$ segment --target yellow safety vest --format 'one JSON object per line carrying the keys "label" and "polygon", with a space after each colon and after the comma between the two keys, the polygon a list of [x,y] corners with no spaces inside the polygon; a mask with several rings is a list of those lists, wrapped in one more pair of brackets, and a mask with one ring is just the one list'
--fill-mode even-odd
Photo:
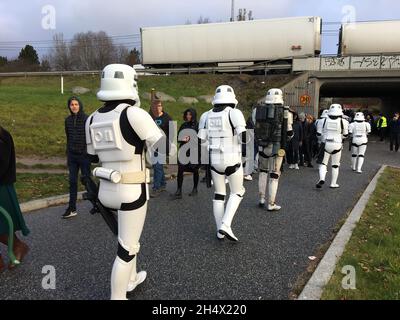
{"label": "yellow safety vest", "polygon": [[381,118],[382,122],[380,128],[387,128],[387,121],[386,117],[382,116]]}

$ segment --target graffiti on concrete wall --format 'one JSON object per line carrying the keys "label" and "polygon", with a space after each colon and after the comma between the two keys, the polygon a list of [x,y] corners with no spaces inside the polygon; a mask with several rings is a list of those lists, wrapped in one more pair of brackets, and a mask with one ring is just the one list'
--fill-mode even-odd
{"label": "graffiti on concrete wall", "polygon": [[400,55],[393,55],[389,56],[363,56],[341,57],[321,57],[321,70],[331,71],[334,70],[374,70],[380,69],[391,70],[395,70],[400,69]]}

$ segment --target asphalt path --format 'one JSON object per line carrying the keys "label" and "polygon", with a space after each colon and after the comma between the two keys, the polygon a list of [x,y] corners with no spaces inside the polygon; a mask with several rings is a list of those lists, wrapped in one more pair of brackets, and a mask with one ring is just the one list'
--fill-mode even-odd
{"label": "asphalt path", "polygon": [[[321,191],[314,188],[318,178],[318,170],[302,167],[300,171],[289,170],[285,167],[278,193],[278,203],[283,207],[279,213],[271,213],[258,208],[257,174],[253,182],[245,182],[246,193],[233,222],[233,230],[239,239],[238,243],[217,240],[212,208],[213,191],[201,183],[198,196],[193,198],[187,196],[193,186],[191,176],[185,176],[183,199],[172,201],[169,195],[175,192],[176,181],[169,181],[166,191],[160,197],[150,200],[147,217],[141,240],[141,250],[138,257],[138,270],[146,270],[148,274],[147,280],[128,297],[134,300],[236,299],[240,300],[287,299],[299,275],[303,273],[310,261],[308,257],[314,255],[319,246],[329,241],[336,225],[352,208],[382,164],[400,165],[400,154],[390,153],[388,143],[370,142],[367,152],[364,173],[360,175],[353,173],[350,167],[351,154],[345,147],[339,179],[340,189],[329,189],[330,172],[327,177],[327,184]],[[99,215],[89,215],[90,204],[82,201],[78,205],[78,216],[69,220],[60,219],[66,207],[48,208],[24,215],[32,234],[26,239],[32,250],[19,267],[12,271],[5,271],[0,274],[0,299],[110,299],[110,275],[117,248],[117,241]],[[44,290],[41,283],[46,275],[42,267],[51,265],[56,269],[56,289]],[[5,246],[0,249],[5,258]]]}

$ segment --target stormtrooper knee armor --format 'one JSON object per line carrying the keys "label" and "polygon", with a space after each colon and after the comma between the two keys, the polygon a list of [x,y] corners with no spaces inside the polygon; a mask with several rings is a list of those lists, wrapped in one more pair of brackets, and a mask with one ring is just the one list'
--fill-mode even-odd
{"label": "stormtrooper knee armor", "polygon": [[[238,102],[236,99],[233,88],[226,85],[222,85],[217,88],[213,101],[213,109],[203,114],[200,119],[198,137],[204,142],[208,143],[209,158],[211,169],[211,175],[215,191],[213,203],[213,209],[217,230],[217,235],[218,239],[222,239],[226,237],[230,240],[234,241],[238,241],[231,228],[231,224],[244,195],[245,191],[243,184],[243,172],[241,152],[242,142],[242,133],[246,131],[246,125],[244,117],[241,111],[236,108]],[[225,180],[227,177],[231,192],[225,208],[226,187]]]}
{"label": "stormtrooper knee armor", "polygon": [[365,118],[363,112],[359,112],[355,114],[354,122],[349,125],[349,132],[352,136],[352,170],[360,174],[362,173],[362,168],[364,161],[365,153],[367,148],[368,140],[368,134],[371,133],[371,126],[369,123],[365,122]]}
{"label": "stormtrooper knee armor", "polygon": [[348,136],[348,122],[342,118],[343,112],[341,105],[333,104],[330,108],[328,114],[328,118],[319,122],[317,129],[318,134],[324,142],[324,154],[322,162],[319,167],[319,181],[316,186],[318,188],[322,188],[325,182],[329,160],[332,158],[332,171],[331,188],[339,188],[337,182],[339,171],[342,150],[343,148],[343,138]]}
{"label": "stormtrooper knee armor", "polygon": [[118,249],[111,276],[111,299],[115,300],[126,299],[126,291],[131,291],[146,279],[146,271],[136,272],[136,259],[140,246],[139,242],[147,211],[149,172],[146,168],[145,161],[145,147],[150,148],[162,138],[162,134],[148,113],[140,108],[140,102],[136,82],[136,74],[133,68],[127,65],[113,64],[105,67],[102,73],[101,88],[97,95],[99,100],[105,102],[104,106],[99,109],[90,116],[86,123],[87,152],[92,155],[98,155],[102,167],[95,168],[93,174],[100,179],[99,192],[98,196],[101,203],[108,208],[118,210]]}

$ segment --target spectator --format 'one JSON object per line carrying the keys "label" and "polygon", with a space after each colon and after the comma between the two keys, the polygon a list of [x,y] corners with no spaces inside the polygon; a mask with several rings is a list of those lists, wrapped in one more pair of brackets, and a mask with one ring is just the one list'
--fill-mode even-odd
{"label": "spectator", "polygon": [[[186,150],[186,154],[182,155],[181,153],[178,153],[178,169],[177,186],[177,190],[174,196],[175,199],[182,199],[182,192],[183,178],[184,172],[193,172],[193,187],[192,191],[188,196],[193,196],[197,195],[198,191],[197,189],[199,180],[199,164],[200,156],[199,152],[200,148],[199,141],[197,137],[198,128],[197,115],[195,109],[188,109],[184,111],[183,118],[184,122],[181,126],[178,132],[178,141],[180,150],[186,144],[190,143],[190,148]],[[197,151],[197,155],[195,163],[190,162],[191,151]],[[187,158],[189,162],[184,164],[180,161]]]}
{"label": "spectator", "polygon": [[[0,126],[0,205],[11,217],[14,229],[13,244],[13,252],[17,260],[21,262],[29,250],[29,246],[18,238],[15,232],[20,230],[24,236],[27,236],[30,232],[26,225],[22,214],[20,208],[14,185],[16,181],[16,159],[13,139],[10,133]],[[8,223],[4,217],[0,214],[0,242],[8,246],[8,240],[9,234]],[[4,264],[0,254],[0,272],[4,268]],[[17,266],[11,262],[10,261],[9,268]]]}
{"label": "spectator", "polygon": [[62,217],[65,219],[73,217],[77,215],[76,206],[78,186],[78,180],[79,168],[81,171],[82,176],[90,176],[90,161],[87,154],[85,123],[88,117],[84,112],[82,102],[76,97],[71,97],[68,101],[67,106],[69,110],[70,114],[65,120],[65,130],[67,141],[67,161],[69,172],[69,205]]}
{"label": "spectator", "polygon": [[297,113],[293,113],[293,134],[294,134],[293,138],[289,141],[288,145],[288,149],[287,160],[289,165],[289,169],[294,169],[299,170],[299,164],[298,166],[299,158],[299,150],[303,140],[303,128]]}
{"label": "spectator", "polygon": [[300,117],[300,121],[302,121],[303,133],[303,139],[302,144],[300,148],[300,165],[304,167],[307,163],[307,166],[312,168],[313,167],[312,162],[312,146],[313,136],[314,134],[316,138],[316,132],[315,127],[309,115],[306,116],[303,112],[299,117]]}
{"label": "spectator", "polygon": [[400,114],[396,112],[393,118],[390,122],[389,124],[390,138],[390,151],[394,151],[398,152],[399,148],[400,140],[400,117],[399,119]]}
{"label": "spectator", "polygon": [[[173,133],[169,132],[169,124],[172,119],[167,113],[163,111],[163,105],[160,97],[156,92],[152,101],[150,112],[149,112],[155,122],[159,128],[163,131],[166,136],[167,140],[166,153],[168,154],[169,139],[170,135],[173,136]],[[164,169],[162,161],[161,162],[160,157],[157,162],[153,166],[154,173],[153,180],[153,186],[151,194],[150,192],[150,197],[154,198],[158,196],[161,192],[165,191],[166,183]],[[160,152],[156,151],[154,155],[156,159],[158,157]]]}
{"label": "spectator", "polygon": [[384,141],[386,135],[387,127],[388,127],[387,118],[381,113],[379,114],[380,118],[378,119],[377,126],[378,132],[380,137],[380,141]]}

